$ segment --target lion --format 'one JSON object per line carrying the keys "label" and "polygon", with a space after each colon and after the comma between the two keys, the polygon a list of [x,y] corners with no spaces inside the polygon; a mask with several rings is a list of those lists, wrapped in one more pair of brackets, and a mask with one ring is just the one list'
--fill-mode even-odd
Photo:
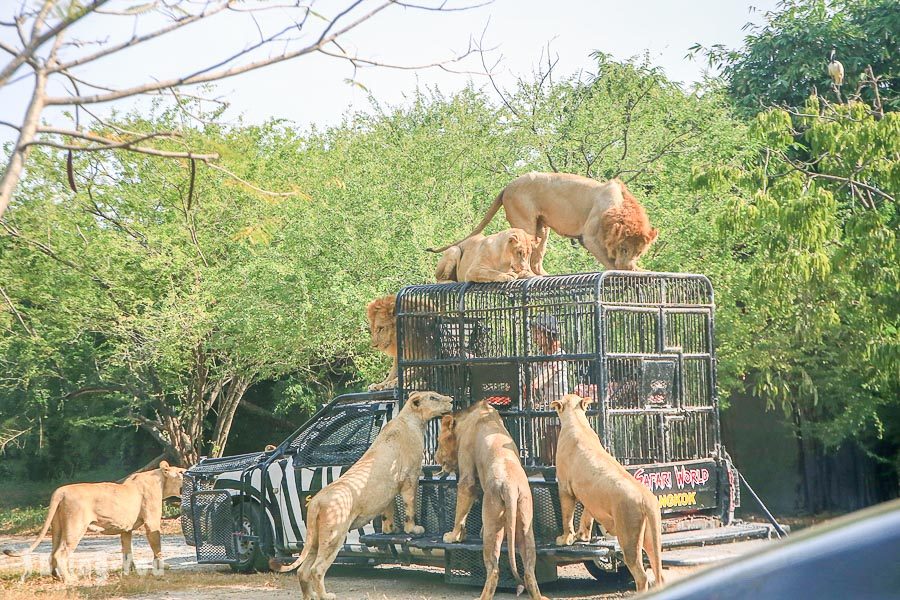
{"label": "lion", "polygon": [[532,172],[515,179],[500,192],[477,227],[465,239],[432,251],[442,252],[467,240],[482,232],[502,205],[510,226],[522,229],[539,240],[531,257],[531,270],[538,275],[548,275],[542,266],[550,228],[562,236],[580,241],[591,254],[608,269],[636,270],[638,261],[658,235],[658,230],[651,226],[645,210],[629,191],[624,183],[618,179],[602,182],[574,174]]}
{"label": "lion", "polygon": [[530,265],[533,249],[539,241],[528,235],[523,229],[511,228],[485,237],[478,233],[444,250],[437,266],[435,275],[438,283],[470,281],[477,282],[504,282],[536,276]]}
{"label": "lion", "polygon": [[365,454],[338,479],[318,492],[309,503],[307,514],[307,538],[300,557],[290,565],[283,566],[274,559],[270,560],[270,567],[277,572],[286,572],[299,568],[298,575],[304,599],[333,600],[336,596],[325,591],[324,575],[335,559],[349,530],[361,527],[382,514],[382,531],[389,532],[394,530],[395,497],[402,494],[405,517],[403,531],[408,534],[422,535],[425,528],[415,524],[415,497],[424,457],[424,438],[427,422],[452,410],[453,398],[433,392],[412,392],[403,408],[381,431]]}
{"label": "lion", "polygon": [[171,466],[163,460],[157,469],[133,474],[122,483],[107,482],[70,484],[59,487],[52,494],[48,514],[37,538],[27,550],[16,552],[6,549],[5,554],[16,557],[28,555],[39,545],[48,530],[52,530],[51,573],[66,583],[72,579],[67,565],[69,554],[74,552],[85,533],[90,530],[110,535],[120,535],[123,555],[123,572],[127,574],[134,566],[132,554],[132,532],[143,526],[154,556],[153,569],[158,570],[163,568],[160,539],[160,527],[163,499],[180,496],[185,469]]}
{"label": "lion", "polygon": [[[497,411],[482,400],[461,411],[443,417],[435,458],[445,472],[456,472],[458,478],[454,528],[443,536],[444,543],[456,543],[464,541],[466,520],[477,495],[478,481],[483,489],[482,519],[483,557],[486,570],[486,580],[480,600],[493,599],[499,579],[499,561],[504,535],[508,538],[509,560],[511,571],[518,584],[518,593],[526,589],[531,600],[545,600],[538,587],[535,575],[536,553],[533,529],[533,506],[531,490],[517,450]],[[517,549],[522,556],[524,571],[524,585],[517,569],[515,555]]]}
{"label": "lion", "polygon": [[395,308],[396,302],[396,296],[392,294],[371,301],[367,306],[367,315],[369,323],[372,346],[392,358],[392,366],[387,376],[382,382],[369,385],[369,391],[375,391],[396,388],[398,381],[398,369]]}
{"label": "lion", "polygon": [[[661,560],[661,515],[657,498],[650,490],[631,475],[604,449],[598,436],[585,416],[585,407],[591,401],[569,393],[561,399],[551,402],[551,406],[559,415],[561,426],[557,444],[557,474],[564,532],[556,540],[557,545],[570,545],[577,539],[589,538],[593,518],[600,522],[607,533],[617,537],[625,563],[634,578],[638,592],[648,590],[648,579],[643,565],[642,549],[647,552],[658,586],[663,584]],[[576,500],[583,504],[584,509],[579,536],[575,536],[573,524]]]}

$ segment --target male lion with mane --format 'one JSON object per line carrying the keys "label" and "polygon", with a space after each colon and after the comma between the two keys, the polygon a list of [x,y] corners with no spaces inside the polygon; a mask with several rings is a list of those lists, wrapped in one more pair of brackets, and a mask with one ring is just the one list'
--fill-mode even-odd
{"label": "male lion with mane", "polygon": [[364,526],[381,514],[383,518],[382,531],[393,531],[395,499],[399,493],[404,501],[405,520],[403,529],[406,534],[421,535],[425,528],[415,524],[415,497],[424,458],[424,439],[427,421],[452,411],[453,398],[430,392],[412,392],[400,412],[381,431],[364,455],[338,479],[321,490],[312,498],[307,511],[307,535],[301,555],[294,563],[284,566],[273,559],[268,563],[274,571],[285,572],[299,568],[298,575],[304,600],[333,600],[335,595],[326,591],[323,577],[341,549],[348,530]]}
{"label": "male lion with mane", "polygon": [[366,309],[369,323],[372,346],[392,358],[392,366],[387,376],[382,382],[369,385],[368,390],[375,391],[396,388],[398,381],[398,368],[395,307],[396,303],[396,296],[392,294],[374,300],[368,303]]}
{"label": "male lion with mane", "polygon": [[166,497],[180,496],[185,469],[171,466],[165,461],[161,461],[159,468],[130,475],[123,483],[106,482],[69,484],[57,488],[52,494],[48,514],[38,537],[28,549],[18,552],[3,550],[9,556],[24,556],[34,551],[48,531],[52,529],[51,573],[66,583],[71,579],[68,567],[68,555],[73,552],[88,529],[110,535],[120,535],[123,555],[123,572],[128,573],[134,565],[132,555],[132,532],[143,525],[154,556],[153,565],[156,570],[163,567],[160,539],[160,524],[162,512],[162,502]]}
{"label": "male lion with mane", "polygon": [[531,257],[532,270],[538,275],[546,275],[543,264],[549,228],[565,237],[579,240],[592,255],[608,269],[636,270],[638,261],[658,235],[658,230],[651,226],[645,210],[629,191],[624,183],[618,179],[602,182],[574,174],[532,172],[517,178],[507,185],[496,198],[479,224],[465,239],[432,251],[442,252],[480,233],[503,205],[510,227],[519,228],[540,239]]}

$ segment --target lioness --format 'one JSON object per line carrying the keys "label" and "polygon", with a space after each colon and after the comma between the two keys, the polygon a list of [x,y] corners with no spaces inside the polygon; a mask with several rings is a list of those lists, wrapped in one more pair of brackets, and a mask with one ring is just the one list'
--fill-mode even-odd
{"label": "lioness", "polygon": [[300,556],[293,564],[283,566],[273,559],[269,564],[274,571],[285,572],[299,568],[298,575],[304,599],[332,600],[336,596],[325,591],[324,575],[337,556],[349,529],[361,527],[379,515],[383,516],[383,532],[393,531],[394,503],[398,493],[402,495],[405,515],[404,532],[415,535],[424,534],[424,528],[415,524],[415,497],[424,457],[424,436],[427,422],[452,410],[452,398],[433,392],[412,392],[397,416],[384,427],[366,453],[336,481],[325,487],[312,498],[307,511],[307,538]]}
{"label": "lioness", "polygon": [[503,282],[537,276],[532,270],[530,264],[534,247],[539,241],[530,236],[522,229],[512,228],[487,236],[477,233],[456,244],[445,248],[436,268],[436,279],[438,283],[459,281],[488,282],[499,281]]}
{"label": "lioness", "polygon": [[398,380],[397,345],[396,334],[396,319],[395,312],[396,296],[392,294],[370,301],[366,308],[370,328],[371,342],[373,347],[388,355],[392,358],[392,366],[386,378],[382,382],[369,385],[368,390],[373,391],[396,388]]}
{"label": "lioness", "polygon": [[657,237],[659,231],[651,226],[644,209],[631,194],[623,182],[617,179],[602,183],[580,175],[561,173],[537,173],[533,172],[516,178],[503,189],[489,208],[484,218],[466,239],[433,251],[441,252],[474,236],[484,229],[502,205],[509,224],[540,239],[531,257],[532,270],[539,275],[546,275],[543,266],[549,228],[565,237],[579,240],[592,255],[608,269],[635,270],[637,260]]}
{"label": "lioness", "polygon": [[134,565],[132,555],[132,532],[143,525],[154,556],[153,569],[163,568],[160,540],[160,525],[163,499],[180,495],[185,469],[171,466],[163,460],[158,469],[130,475],[122,484],[109,482],[68,484],[60,487],[52,493],[48,514],[38,537],[27,550],[19,552],[4,550],[8,556],[24,556],[34,551],[48,531],[52,528],[51,573],[67,583],[71,578],[68,567],[68,555],[73,553],[87,529],[111,535],[120,534],[123,557],[123,572],[128,573]]}
{"label": "lioness", "polygon": [[585,407],[590,401],[570,393],[559,400],[551,402],[551,406],[559,415],[561,426],[557,446],[557,473],[564,531],[556,540],[557,545],[571,545],[576,539],[573,527],[576,500],[582,503],[587,516],[583,516],[581,535],[590,530],[591,516],[598,521],[608,533],[617,537],[627,567],[634,577],[638,591],[648,590],[648,582],[643,563],[642,547],[647,553],[659,587],[663,582],[661,559],[661,514],[656,496],[632,476],[605,450],[585,414]]}
{"label": "lioness", "polygon": [[515,556],[516,549],[522,554],[525,580],[524,586],[532,600],[543,600],[535,576],[536,551],[532,526],[533,516],[532,496],[527,477],[519,460],[518,451],[498,412],[482,400],[459,412],[443,417],[436,455],[436,459],[445,472],[456,472],[458,479],[454,529],[443,536],[444,543],[455,543],[463,541],[467,516],[477,496],[477,486],[479,481],[483,490],[482,518],[483,530],[483,557],[487,576],[480,600],[493,599],[499,579],[499,561],[504,534],[508,539],[510,569],[521,590],[522,581],[517,571]]}

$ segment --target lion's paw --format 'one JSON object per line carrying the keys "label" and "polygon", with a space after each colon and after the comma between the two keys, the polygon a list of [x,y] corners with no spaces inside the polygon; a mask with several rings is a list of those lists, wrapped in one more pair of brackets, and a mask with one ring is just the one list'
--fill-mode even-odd
{"label": "lion's paw", "polygon": [[462,535],[454,531],[452,531],[444,534],[442,538],[444,543],[457,543],[462,541]]}
{"label": "lion's paw", "polygon": [[586,542],[590,541],[592,537],[592,529],[585,529],[578,531],[575,537],[576,540]]}
{"label": "lion's paw", "polygon": [[410,527],[410,526],[405,527],[405,533],[417,536],[424,534],[425,530],[423,526],[419,525],[414,525]]}
{"label": "lion's paw", "polygon": [[576,537],[572,534],[564,534],[557,537],[555,543],[560,546],[571,545],[574,541]]}

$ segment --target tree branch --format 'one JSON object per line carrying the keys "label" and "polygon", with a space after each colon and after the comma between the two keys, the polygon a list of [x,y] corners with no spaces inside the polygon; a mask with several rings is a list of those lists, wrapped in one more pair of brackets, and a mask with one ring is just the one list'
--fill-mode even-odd
{"label": "tree branch", "polygon": [[11,311],[15,316],[27,333],[31,336],[36,337],[34,330],[26,323],[22,316],[18,311],[5,291],[1,285],[0,287],[0,293],[9,307]]}
{"label": "tree branch", "polygon": [[793,161],[785,154],[781,153],[784,160],[794,169],[812,179],[818,178],[833,181],[842,182],[851,186],[857,186],[893,203],[897,204],[897,200],[892,196],[874,186],[855,180],[851,177],[844,177],[814,172],[804,169]]}
{"label": "tree branch", "polygon": [[85,64],[89,63],[120,51],[164,35],[193,23],[210,17],[228,8],[233,3],[229,1],[211,9],[180,19],[175,20],[172,24],[149,33],[138,36],[132,36],[129,40],[103,49],[96,52],[59,65],[50,70],[50,73],[64,71]]}
{"label": "tree branch", "polygon": [[[382,4],[330,35],[326,35],[338,20],[363,0],[357,0],[347,9],[334,18],[316,42],[294,51],[285,53],[279,56],[270,57],[227,69],[216,70],[212,72],[200,71],[192,75],[153,82],[109,93],[84,96],[58,97],[50,97],[46,99],[46,105],[66,105],[100,103],[183,85],[192,85],[221,80],[314,52],[368,20],[378,13],[392,5],[391,1]],[[249,50],[243,50],[219,64],[224,64],[246,54]]]}
{"label": "tree branch", "polygon": [[[110,0],[95,0],[84,7],[71,18],[62,20],[42,34],[33,37],[25,46],[0,72],[0,87],[4,86],[8,80],[20,66],[32,60],[35,52],[38,48],[73,24],[108,2]],[[36,34],[39,27],[43,22],[43,18],[39,16],[31,33]],[[51,7],[53,2],[47,2]]]}

